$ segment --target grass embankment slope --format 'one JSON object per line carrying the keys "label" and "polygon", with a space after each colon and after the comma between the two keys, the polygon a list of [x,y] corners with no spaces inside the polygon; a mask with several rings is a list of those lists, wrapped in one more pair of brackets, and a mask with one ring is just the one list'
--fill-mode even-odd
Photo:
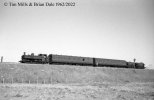
{"label": "grass embankment slope", "polygon": [[82,66],[77,66],[65,65],[61,65],[35,64],[23,64],[17,63],[19,64],[11,63],[0,63],[0,82],[2,83],[4,79],[5,83],[11,83],[13,78],[13,82],[15,83],[19,83],[23,82],[24,83],[28,83],[29,81],[32,83],[71,83],[87,83],[85,84],[94,83],[113,82],[127,83],[130,82],[154,82],[154,70],[146,69],[136,69],[116,68],[102,67]]}
{"label": "grass embankment slope", "polygon": [[[154,70],[144,69],[134,69],[114,68],[101,67],[79,66],[57,65],[26,64],[0,63],[0,100],[154,100]],[[11,82],[12,79],[14,83],[19,83],[23,82],[23,84],[11,84],[6,84]],[[24,83],[30,83],[28,82],[36,84],[24,84]],[[39,84],[44,82],[46,84]]]}

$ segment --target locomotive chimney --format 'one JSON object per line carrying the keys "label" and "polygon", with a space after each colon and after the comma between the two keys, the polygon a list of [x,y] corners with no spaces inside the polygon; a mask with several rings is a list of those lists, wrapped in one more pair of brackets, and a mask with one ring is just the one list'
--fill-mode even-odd
{"label": "locomotive chimney", "polygon": [[26,52],[24,52],[24,55],[26,55]]}

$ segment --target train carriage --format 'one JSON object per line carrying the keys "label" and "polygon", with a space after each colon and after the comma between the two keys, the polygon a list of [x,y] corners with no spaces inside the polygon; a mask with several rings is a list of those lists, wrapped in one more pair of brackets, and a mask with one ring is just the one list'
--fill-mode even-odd
{"label": "train carriage", "polygon": [[117,60],[109,59],[95,58],[95,62],[97,66],[105,66],[109,67],[107,66],[112,67],[126,67],[127,66],[127,62],[124,60]]}
{"label": "train carriage", "polygon": [[64,64],[68,64],[83,65],[93,65],[93,59],[92,58],[84,57],[72,56],[60,55],[50,54],[49,57],[49,62],[50,64],[57,63]]}

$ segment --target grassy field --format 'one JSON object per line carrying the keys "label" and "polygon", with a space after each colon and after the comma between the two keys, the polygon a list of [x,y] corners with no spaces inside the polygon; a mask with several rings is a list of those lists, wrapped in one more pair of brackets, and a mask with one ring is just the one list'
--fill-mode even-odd
{"label": "grassy field", "polygon": [[154,100],[154,70],[144,69],[133,69],[117,68],[101,67],[103,68],[98,67],[82,66],[55,65],[28,64],[12,63],[0,63],[0,100]]}
{"label": "grassy field", "polygon": [[42,83],[82,83],[107,82],[154,82],[154,70],[144,69],[131,69],[119,68],[95,67],[83,66],[79,66],[59,65],[53,65],[25,64],[16,64],[4,63],[0,63],[0,82],[11,83],[11,82],[18,83]]}
{"label": "grassy field", "polygon": [[137,83],[121,84],[112,84],[106,83],[91,85],[82,85],[54,84],[53,85],[49,84],[37,84],[39,85],[31,84],[1,84],[0,87],[0,100],[154,100],[154,84],[150,83],[152,82],[149,82],[145,83]]}

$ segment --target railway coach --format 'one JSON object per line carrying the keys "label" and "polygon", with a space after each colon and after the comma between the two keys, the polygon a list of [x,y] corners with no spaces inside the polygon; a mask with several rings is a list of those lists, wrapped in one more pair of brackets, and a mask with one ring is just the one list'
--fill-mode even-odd
{"label": "railway coach", "polygon": [[74,56],[60,55],[51,54],[48,56],[49,60],[49,64],[55,64],[53,63],[58,64],[62,64],[77,65],[93,65],[93,58],[85,57]]}
{"label": "railway coach", "polygon": [[126,68],[127,66],[127,62],[124,60],[120,60],[108,59],[98,58],[94,58],[95,60],[95,64],[93,65],[100,66],[113,67],[122,67]]}

